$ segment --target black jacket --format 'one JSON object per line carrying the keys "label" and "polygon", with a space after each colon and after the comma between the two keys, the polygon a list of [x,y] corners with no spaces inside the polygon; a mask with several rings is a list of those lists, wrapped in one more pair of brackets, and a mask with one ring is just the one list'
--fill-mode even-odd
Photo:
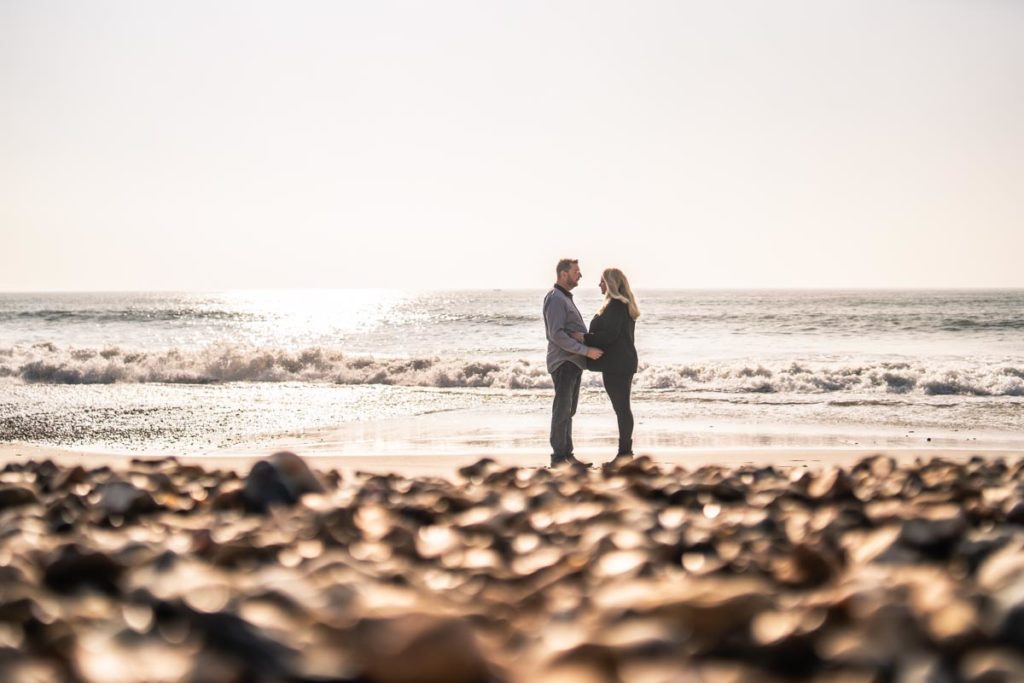
{"label": "black jacket", "polygon": [[588,359],[587,366],[589,370],[619,374],[632,374],[637,371],[638,359],[635,343],[635,321],[629,316],[627,304],[613,298],[602,313],[594,317],[590,325],[590,331],[584,337],[584,344],[602,349],[605,353],[599,360]]}

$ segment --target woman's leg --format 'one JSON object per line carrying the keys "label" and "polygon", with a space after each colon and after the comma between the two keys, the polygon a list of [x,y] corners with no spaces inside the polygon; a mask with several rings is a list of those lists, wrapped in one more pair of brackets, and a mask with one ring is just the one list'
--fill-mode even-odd
{"label": "woman's leg", "polygon": [[617,418],[619,435],[618,455],[632,454],[632,437],[634,425],[634,419],[631,411],[630,398],[633,374],[603,373],[603,382]]}

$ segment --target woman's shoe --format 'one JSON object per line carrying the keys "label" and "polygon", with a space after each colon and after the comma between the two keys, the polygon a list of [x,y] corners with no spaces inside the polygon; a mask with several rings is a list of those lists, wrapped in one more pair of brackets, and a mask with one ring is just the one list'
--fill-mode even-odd
{"label": "woman's shoe", "polygon": [[619,453],[607,464],[617,466],[622,465],[629,462],[633,460],[634,454],[632,453]]}

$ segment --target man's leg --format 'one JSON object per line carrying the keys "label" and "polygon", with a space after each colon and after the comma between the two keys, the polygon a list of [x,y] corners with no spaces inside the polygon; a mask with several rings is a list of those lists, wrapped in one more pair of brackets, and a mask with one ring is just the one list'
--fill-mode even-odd
{"label": "man's leg", "polygon": [[574,453],[574,448],[572,434],[572,417],[576,414],[577,410],[582,380],[582,369],[578,368],[575,364],[571,364],[575,372],[575,377],[572,390],[572,396],[570,416],[567,423],[566,434],[566,439],[568,446],[568,453],[571,457]]}
{"label": "man's leg", "polygon": [[555,392],[552,408],[552,418],[550,436],[550,443],[552,450],[552,464],[565,460],[571,452],[572,445],[569,436],[571,432],[571,421],[574,410],[573,399],[573,393],[575,381],[580,369],[571,362],[563,362],[551,374]]}

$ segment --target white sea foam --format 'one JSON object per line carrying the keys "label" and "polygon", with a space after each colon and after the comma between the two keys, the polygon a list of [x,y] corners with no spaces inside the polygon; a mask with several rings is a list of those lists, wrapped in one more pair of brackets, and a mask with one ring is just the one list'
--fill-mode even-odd
{"label": "white sea foam", "polygon": [[[136,351],[117,348],[68,348],[47,343],[0,349],[0,377],[10,382],[56,384],[278,382],[308,382],[353,385],[388,385],[434,387],[483,387],[501,389],[541,389],[552,385],[542,360],[498,360],[434,357],[395,358],[352,355],[336,349],[317,347],[294,350],[220,344],[197,350]],[[638,389],[689,392],[712,392],[754,394],[797,393],[801,394],[868,393],[918,395],[1024,396],[1024,368],[1012,364],[930,360],[919,362],[829,363],[715,362],[669,365],[642,365],[634,383]],[[586,373],[587,386],[601,386],[599,373]]]}

